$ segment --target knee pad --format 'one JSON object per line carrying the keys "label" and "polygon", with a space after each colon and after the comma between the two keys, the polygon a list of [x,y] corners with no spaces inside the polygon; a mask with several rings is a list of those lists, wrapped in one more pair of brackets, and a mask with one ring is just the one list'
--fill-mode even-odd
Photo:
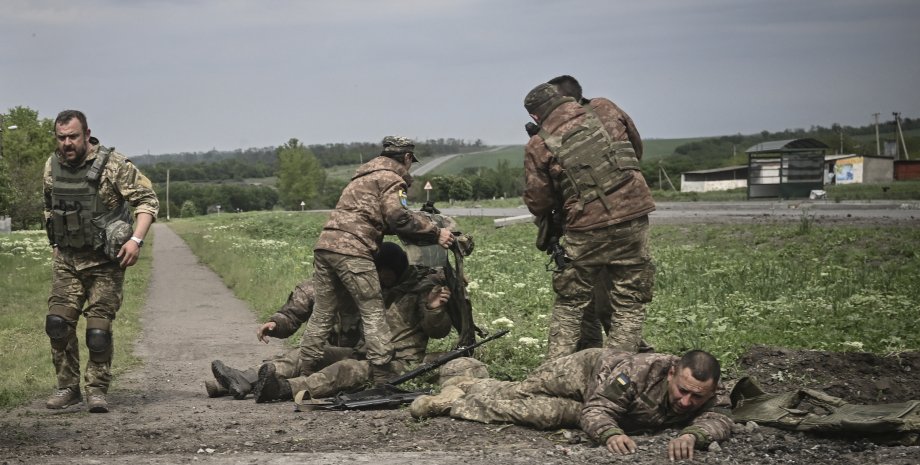
{"label": "knee pad", "polygon": [[56,314],[50,314],[46,316],[46,323],[45,327],[46,333],[52,340],[61,340],[67,337],[73,330],[72,322]]}
{"label": "knee pad", "polygon": [[107,353],[112,345],[112,334],[110,331],[103,329],[91,328],[86,330],[86,344],[91,354]]}

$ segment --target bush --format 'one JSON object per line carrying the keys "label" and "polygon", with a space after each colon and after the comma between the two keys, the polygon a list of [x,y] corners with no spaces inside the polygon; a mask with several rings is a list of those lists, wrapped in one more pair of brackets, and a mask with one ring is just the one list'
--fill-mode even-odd
{"label": "bush", "polygon": [[182,205],[179,216],[183,218],[189,218],[194,217],[198,215],[198,209],[194,202],[190,200],[186,200]]}

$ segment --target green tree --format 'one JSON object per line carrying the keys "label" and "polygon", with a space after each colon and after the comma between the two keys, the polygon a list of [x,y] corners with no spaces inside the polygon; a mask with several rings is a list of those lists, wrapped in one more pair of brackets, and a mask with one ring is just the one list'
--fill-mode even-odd
{"label": "green tree", "polygon": [[[11,216],[13,229],[36,228],[43,224],[43,215],[42,174],[45,162],[56,146],[53,136],[53,122],[49,119],[39,119],[38,112],[27,107],[18,106],[9,110],[2,118],[3,129],[0,133],[2,140],[2,158],[0,162],[0,182],[4,187],[0,188],[0,216]],[[13,125],[16,129],[7,129]]]}
{"label": "green tree", "polygon": [[298,210],[302,201],[312,207],[322,185],[325,179],[325,173],[317,159],[310,150],[300,143],[296,138],[292,138],[279,149],[278,156],[279,160],[278,181],[278,188],[281,206],[289,210]]}
{"label": "green tree", "polygon": [[182,218],[190,218],[198,215],[198,208],[192,200],[187,200],[182,203],[181,211],[179,216]]}

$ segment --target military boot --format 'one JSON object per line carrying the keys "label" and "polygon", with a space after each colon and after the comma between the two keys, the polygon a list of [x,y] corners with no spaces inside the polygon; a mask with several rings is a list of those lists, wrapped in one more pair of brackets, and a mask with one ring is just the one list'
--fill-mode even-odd
{"label": "military boot", "polygon": [[253,385],[257,379],[257,375],[253,369],[242,371],[226,366],[221,360],[214,360],[211,365],[212,373],[219,384],[225,388],[236,399],[244,399],[252,390]]}
{"label": "military boot", "polygon": [[424,395],[417,398],[411,403],[409,408],[411,416],[416,419],[429,418],[450,414],[451,404],[465,395],[464,390],[456,386],[448,386],[443,388],[439,394],[435,395]]}
{"label": "military boot", "polygon": [[261,403],[284,400],[289,400],[293,399],[292,389],[288,380],[278,377],[275,372],[275,366],[271,363],[266,363],[261,366],[259,370],[259,377],[253,390],[256,403]]}
{"label": "military boot", "polygon": [[99,392],[91,393],[87,393],[87,403],[90,413],[107,413],[109,410],[105,394]]}
{"label": "military boot", "polygon": [[229,394],[229,391],[218,383],[216,380],[206,380],[204,383],[206,391],[207,391],[208,397],[213,398],[225,396]]}
{"label": "military boot", "polygon": [[376,386],[387,384],[388,381],[396,377],[397,375],[391,363],[389,363],[382,365],[371,364],[371,381]]}
{"label": "military boot", "polygon": [[82,400],[82,396],[79,389],[69,387],[62,389],[58,389],[50,396],[46,402],[46,408],[51,409],[62,409],[81,402]]}

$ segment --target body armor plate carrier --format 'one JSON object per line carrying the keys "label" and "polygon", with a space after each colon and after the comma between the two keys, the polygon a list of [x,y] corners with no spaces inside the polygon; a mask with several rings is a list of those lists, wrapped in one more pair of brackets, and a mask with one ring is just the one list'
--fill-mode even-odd
{"label": "body armor plate carrier", "polygon": [[564,198],[578,197],[579,210],[587,203],[600,200],[607,210],[611,209],[606,196],[615,191],[630,179],[629,170],[640,170],[639,162],[631,143],[627,141],[613,141],[594,111],[590,107],[584,106],[587,112],[582,122],[564,134],[552,135],[542,129],[540,133],[547,147],[564,169],[564,177],[560,180]]}
{"label": "body armor plate carrier", "polygon": [[112,150],[100,146],[97,156],[93,163],[74,169],[66,168],[56,161],[52,161],[52,172],[53,182],[51,200],[51,218],[48,224],[49,236],[57,246],[75,249],[103,249],[106,243],[106,228],[118,220],[130,224],[132,216],[125,201],[116,210],[109,211],[97,196],[100,178]]}

